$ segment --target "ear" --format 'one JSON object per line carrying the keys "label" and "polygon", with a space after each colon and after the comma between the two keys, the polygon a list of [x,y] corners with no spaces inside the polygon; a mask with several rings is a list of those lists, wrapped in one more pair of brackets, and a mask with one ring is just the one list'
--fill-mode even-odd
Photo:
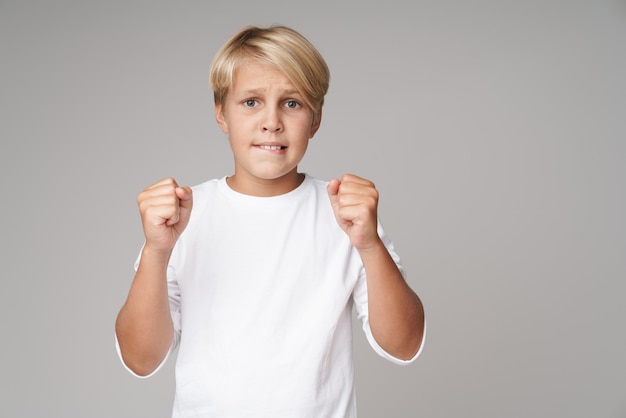
{"label": "ear", "polygon": [[220,103],[216,103],[215,106],[215,114],[216,120],[218,125],[225,134],[229,134],[227,121],[226,120],[224,113],[223,105]]}
{"label": "ear", "polygon": [[314,120],[310,129],[309,139],[313,138],[315,134],[318,130],[320,126],[322,118],[322,109],[320,108],[318,116],[316,120]]}

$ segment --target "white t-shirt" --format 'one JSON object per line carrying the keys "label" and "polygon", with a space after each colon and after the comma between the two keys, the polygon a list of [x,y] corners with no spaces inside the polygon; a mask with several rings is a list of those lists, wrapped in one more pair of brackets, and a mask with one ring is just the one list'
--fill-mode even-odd
{"label": "white t-shirt", "polygon": [[[410,364],[419,354],[409,361],[397,360],[381,349],[372,336],[368,321],[366,277],[360,256],[336,222],[326,190],[328,183],[308,176],[298,188],[286,194],[273,197],[255,197],[234,192],[223,178],[209,181],[194,187],[192,214],[188,225],[175,246],[167,269],[170,305],[176,336],[169,354],[177,347],[176,386],[173,417],[336,418],[357,417],[353,378],[352,331],[351,315],[353,304],[370,344],[378,354],[398,364]],[[400,260],[380,227],[379,233],[402,272]]]}

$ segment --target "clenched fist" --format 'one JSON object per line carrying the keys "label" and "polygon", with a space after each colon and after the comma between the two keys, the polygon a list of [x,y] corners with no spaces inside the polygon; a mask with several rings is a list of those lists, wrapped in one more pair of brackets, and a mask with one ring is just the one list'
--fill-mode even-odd
{"label": "clenched fist", "polygon": [[378,192],[372,182],[354,175],[346,174],[340,180],[334,179],[329,182],[328,193],[337,221],[342,229],[347,233],[353,246],[359,251],[371,248],[378,244],[379,238],[377,231],[377,216]]}
{"label": "clenched fist", "polygon": [[137,200],[141,216],[144,233],[146,240],[145,246],[155,251],[164,253],[171,252],[178,238],[188,224],[192,208],[192,190],[188,187],[180,187],[173,178],[166,178],[148,187],[140,193]]}

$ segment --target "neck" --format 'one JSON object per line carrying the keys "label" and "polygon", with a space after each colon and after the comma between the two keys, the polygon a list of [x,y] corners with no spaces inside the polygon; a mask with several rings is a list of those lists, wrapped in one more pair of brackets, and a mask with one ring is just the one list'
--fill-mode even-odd
{"label": "neck", "polygon": [[276,196],[288,193],[296,189],[304,181],[305,175],[294,170],[294,172],[276,179],[261,179],[257,178],[249,179],[244,179],[242,175],[235,174],[227,178],[226,181],[229,187],[236,192],[252,196],[263,197],[269,197]]}

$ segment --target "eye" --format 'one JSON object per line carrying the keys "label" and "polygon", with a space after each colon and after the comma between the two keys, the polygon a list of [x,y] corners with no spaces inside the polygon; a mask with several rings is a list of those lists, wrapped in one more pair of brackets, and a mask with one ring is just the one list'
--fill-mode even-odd
{"label": "eye", "polygon": [[257,100],[253,99],[246,99],[243,103],[244,106],[249,107],[253,107],[257,105]]}
{"label": "eye", "polygon": [[300,107],[301,106],[300,103],[294,100],[288,100],[285,104],[286,107],[290,109],[295,109]]}

